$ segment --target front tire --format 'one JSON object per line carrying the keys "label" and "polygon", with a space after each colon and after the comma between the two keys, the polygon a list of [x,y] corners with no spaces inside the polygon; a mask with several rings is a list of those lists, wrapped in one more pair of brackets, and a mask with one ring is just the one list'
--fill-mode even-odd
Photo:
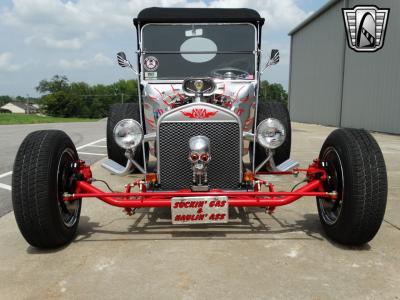
{"label": "front tire", "polygon": [[339,197],[334,201],[321,198],[317,198],[317,204],[320,220],[323,228],[329,238],[336,242],[347,245],[361,245],[371,241],[378,231],[383,220],[387,198],[387,177],[385,163],[381,150],[372,135],[364,130],[354,129],[337,129],[331,133],[323,144],[319,157],[327,172],[328,180],[325,184],[326,192],[337,191]]}
{"label": "front tire", "polygon": [[73,164],[78,161],[78,156],[74,145],[70,138],[62,131],[56,130],[43,130],[30,133],[23,141],[17,153],[14,164],[12,180],[12,203],[17,224],[25,240],[34,247],[43,248],[56,248],[71,242],[75,236],[79,222],[81,207],[81,200],[76,200],[68,203],[63,201],[63,192],[71,192],[71,177],[73,173]]}

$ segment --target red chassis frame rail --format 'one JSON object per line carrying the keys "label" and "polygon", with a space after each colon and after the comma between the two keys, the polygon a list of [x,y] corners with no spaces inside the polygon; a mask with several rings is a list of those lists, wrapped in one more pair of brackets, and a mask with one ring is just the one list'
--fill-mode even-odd
{"label": "red chassis frame rail", "polygon": [[[276,192],[273,185],[262,180],[255,179],[254,191],[235,191],[213,190],[206,192],[193,192],[190,190],[170,191],[166,192],[150,191],[146,191],[146,187],[143,181],[137,181],[132,184],[127,185],[125,192],[105,192],[96,187],[91,184],[92,176],[89,166],[85,165],[81,160],[79,164],[79,174],[81,179],[76,182],[75,194],[64,194],[64,201],[71,201],[82,198],[97,198],[113,206],[128,208],[155,207],[171,207],[171,198],[175,197],[214,196],[227,196],[229,205],[235,207],[255,206],[260,207],[275,207],[289,204],[305,196],[311,196],[328,198],[334,201],[337,197],[336,192],[330,193],[325,191],[323,184],[327,177],[326,172],[320,165],[319,160],[315,160],[307,169],[295,169],[291,171],[283,172],[263,172],[262,174],[280,175],[297,174],[300,172],[305,172],[307,177],[307,184],[291,192]],[[269,191],[265,192],[259,191],[261,184],[268,186]],[[137,192],[130,192],[131,188],[138,185],[141,191]]]}

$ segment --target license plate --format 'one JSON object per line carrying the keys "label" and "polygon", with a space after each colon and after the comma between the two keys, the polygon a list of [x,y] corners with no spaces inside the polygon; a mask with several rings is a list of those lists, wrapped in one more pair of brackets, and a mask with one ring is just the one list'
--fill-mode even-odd
{"label": "license plate", "polygon": [[175,197],[171,199],[171,206],[172,224],[198,224],[221,223],[227,223],[229,218],[228,213],[228,198],[225,196],[219,196],[215,197]]}

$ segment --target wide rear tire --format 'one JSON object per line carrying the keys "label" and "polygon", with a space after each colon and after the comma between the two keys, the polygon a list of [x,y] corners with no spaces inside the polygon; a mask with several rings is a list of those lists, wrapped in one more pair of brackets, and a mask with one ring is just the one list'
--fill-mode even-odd
{"label": "wide rear tire", "polygon": [[321,223],[328,237],[336,242],[347,245],[361,245],[371,241],[378,231],[383,220],[387,198],[387,174],[384,159],[379,146],[371,134],[364,130],[354,129],[337,129],[331,133],[323,144],[319,157],[327,170],[328,180],[325,185],[326,191],[338,191],[338,199],[334,201],[321,198],[317,198],[317,205]]}
{"label": "wide rear tire", "polygon": [[[107,121],[107,148],[108,158],[113,160],[123,166],[125,166],[127,162],[127,158],[125,155],[125,149],[118,146],[114,139],[113,135],[113,131],[116,124],[120,121],[124,119],[131,119],[135,120],[141,124],[140,115],[140,108],[138,103],[125,103],[123,104],[115,104],[110,107],[109,113]],[[144,164],[143,154],[142,147],[138,147],[135,152],[135,159],[139,164],[143,166]],[[149,157],[147,144],[145,148],[146,152],[146,161]]]}
{"label": "wide rear tire", "polygon": [[79,222],[81,207],[81,200],[77,200],[67,203],[63,201],[63,192],[70,192],[71,184],[70,180],[73,170],[73,164],[78,161],[78,156],[74,145],[70,138],[62,131],[56,130],[44,130],[30,133],[23,141],[17,153],[14,164],[12,180],[12,202],[16,221],[21,232],[26,241],[34,247],[45,248],[54,248],[62,246],[72,241],[75,236]]}

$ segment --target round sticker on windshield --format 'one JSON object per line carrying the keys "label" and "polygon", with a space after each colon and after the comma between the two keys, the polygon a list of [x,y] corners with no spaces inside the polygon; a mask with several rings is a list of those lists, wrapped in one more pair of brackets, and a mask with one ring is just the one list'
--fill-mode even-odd
{"label": "round sticker on windshield", "polygon": [[154,71],[158,69],[159,63],[158,59],[156,57],[152,56],[149,56],[145,58],[144,63],[144,68],[148,71]]}

